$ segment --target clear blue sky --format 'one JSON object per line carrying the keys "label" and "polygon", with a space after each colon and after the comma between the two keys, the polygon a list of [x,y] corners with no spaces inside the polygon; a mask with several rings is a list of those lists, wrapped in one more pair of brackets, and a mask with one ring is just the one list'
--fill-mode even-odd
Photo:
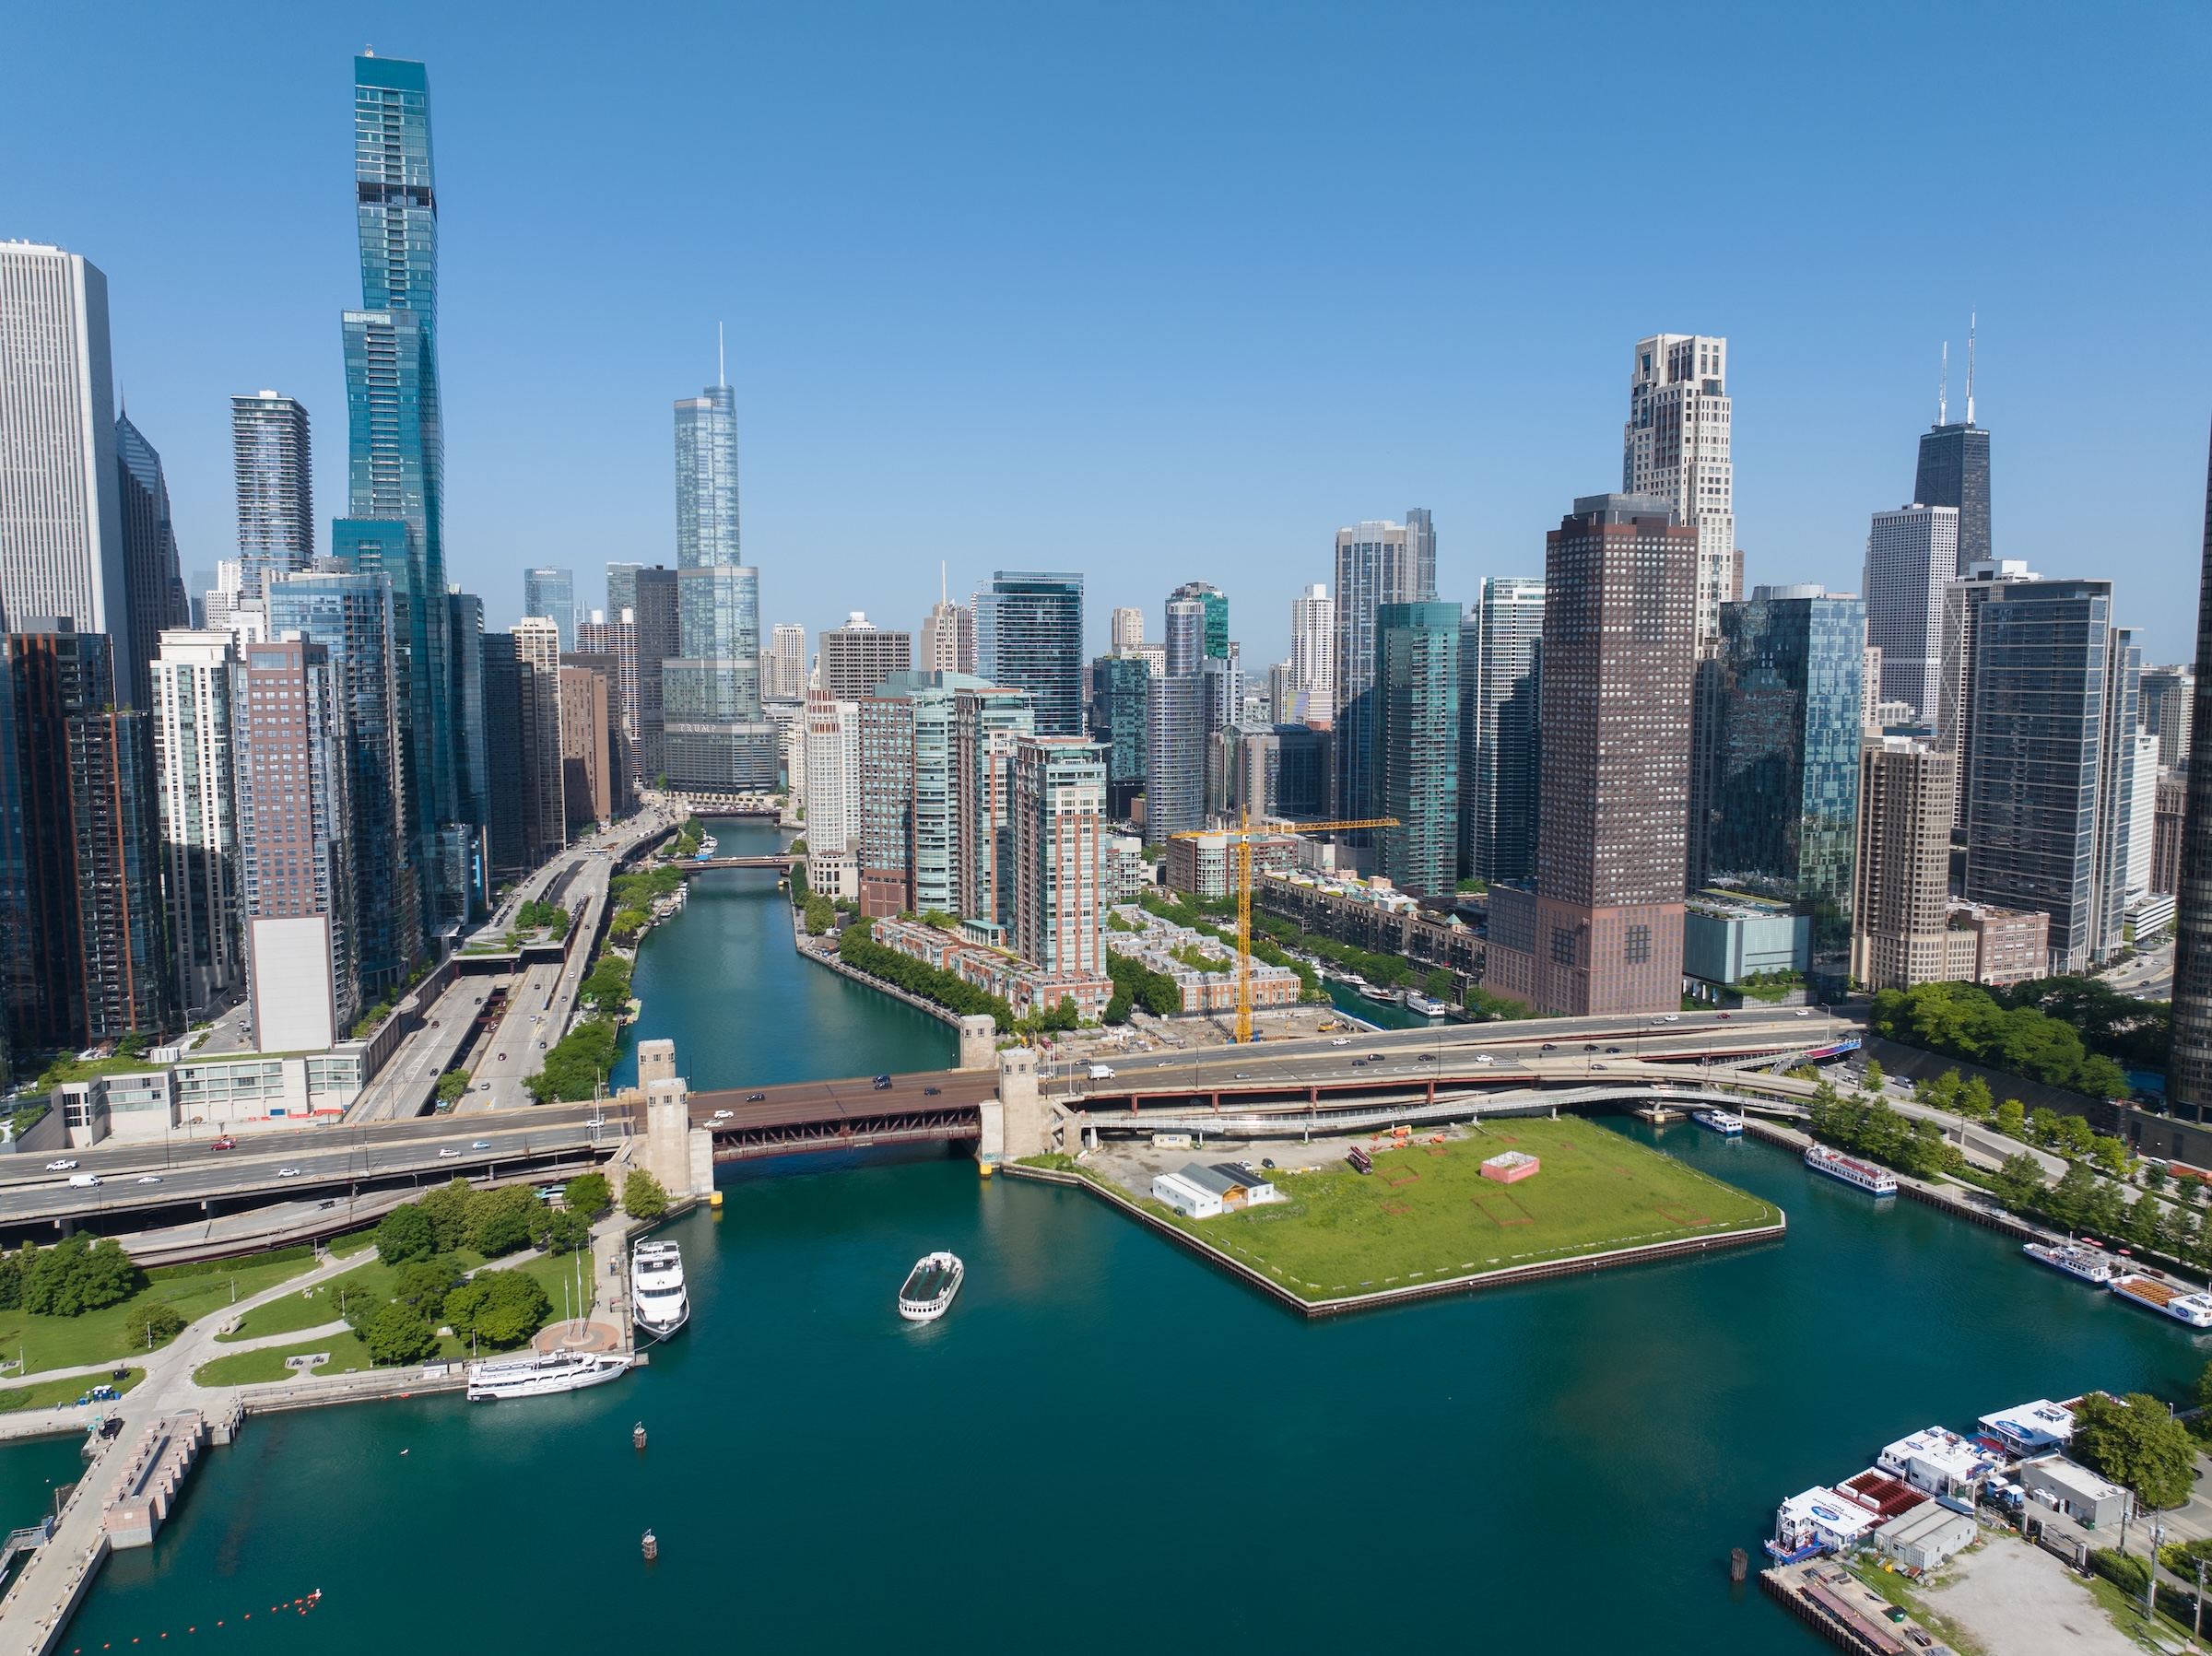
{"label": "clear blue sky", "polygon": [[1541,572],[1543,535],[1576,495],[1616,487],[1630,346],[1643,332],[1717,332],[1731,339],[1738,523],[1751,581],[1816,580],[1856,591],[1868,514],[1909,498],[1916,436],[1934,417],[1937,348],[1981,311],[1978,418],[1993,430],[1995,546],[2049,575],[2111,576],[2155,659],[2191,655],[2212,389],[2205,297],[2211,13],[2199,6],[23,6],[0,56],[0,236],[62,242],[106,269],[129,411],[166,458],[188,574],[232,546],[227,396],[269,385],[302,397],[315,420],[318,518],[343,511],[345,421],[338,311],[359,301],[350,193],[350,55],[362,47],[429,63],[441,201],[450,571],[507,625],[529,563],[574,565],[588,605],[609,558],[674,563],[670,401],[711,381],[720,320],[743,420],[744,536],[770,621],[919,623],[946,559],[956,593],[1004,565],[1085,570],[1094,646],[1112,605],[1159,605],[1179,581],[1213,580],[1254,665],[1281,655],[1299,584],[1327,580],[1338,524],[1432,508],[1442,597],[1467,601],[1483,575]]}

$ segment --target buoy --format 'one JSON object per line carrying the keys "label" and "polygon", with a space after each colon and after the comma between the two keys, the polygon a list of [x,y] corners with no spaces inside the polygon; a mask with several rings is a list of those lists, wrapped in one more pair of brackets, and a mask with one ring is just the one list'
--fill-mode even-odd
{"label": "buoy", "polygon": [[649,1530],[644,1533],[641,1542],[641,1549],[644,1559],[649,1562],[656,1560],[658,1552],[658,1542],[653,1532]]}
{"label": "buoy", "polygon": [[634,1449],[642,1451],[647,1447],[647,1432],[641,1420],[633,1428],[632,1438]]}

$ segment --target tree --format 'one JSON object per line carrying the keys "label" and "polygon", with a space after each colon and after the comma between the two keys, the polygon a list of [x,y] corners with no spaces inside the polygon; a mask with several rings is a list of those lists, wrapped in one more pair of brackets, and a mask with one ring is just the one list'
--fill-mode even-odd
{"label": "tree", "polygon": [[186,1326],[184,1318],[172,1307],[160,1301],[146,1300],[133,1306],[125,1317],[124,1335],[126,1345],[133,1351],[151,1350],[171,1339]]}
{"label": "tree", "polygon": [[464,1069],[456,1068],[443,1073],[439,1078],[436,1087],[436,1097],[441,1104],[455,1103],[466,1091],[470,1084],[469,1073]]}
{"label": "tree", "polygon": [[2116,1176],[2124,1177],[2128,1169],[2129,1156],[2124,1141],[2113,1135],[2094,1135],[2091,1142],[2091,1155],[2097,1162]]}
{"label": "tree", "polygon": [[595,1171],[580,1175],[569,1180],[563,1191],[564,1202],[569,1210],[594,1217],[608,1211],[614,1203],[611,1184],[605,1174]]}
{"label": "tree", "polygon": [[540,1246],[548,1253],[565,1253],[576,1251],[588,1246],[591,1239],[592,1220],[589,1215],[571,1209],[546,1213],[544,1228],[538,1239]]}
{"label": "tree", "polygon": [[0,1254],[0,1310],[13,1310],[21,1306],[26,1283],[38,1251],[35,1244],[27,1240],[19,1252]]}
{"label": "tree", "polygon": [[1864,1082],[1865,1089],[1877,1093],[1883,1090],[1886,1079],[1886,1074],[1878,1060],[1870,1060],[1865,1067]]}
{"label": "tree", "polygon": [[451,1256],[437,1256],[406,1263],[395,1273],[394,1291],[395,1299],[413,1306],[434,1325],[438,1321],[446,1296],[460,1282],[460,1274]]}
{"label": "tree", "polygon": [[35,1314],[74,1316],[123,1302],[145,1286],[146,1278],[112,1238],[93,1239],[78,1235],[39,1252],[24,1282],[23,1307]]}
{"label": "tree", "polygon": [[1992,1113],[1994,1108],[1992,1093],[1985,1080],[1977,1075],[1967,1084],[1958,1101],[1959,1111],[1971,1120],[1979,1121],[1986,1120]]}
{"label": "tree", "polygon": [[1439,968],[1429,972],[1424,980],[1424,992],[1433,999],[1448,1003],[1454,998],[1457,979],[1453,973]]}
{"label": "tree", "polygon": [[465,1340],[472,1338],[497,1348],[518,1346],[545,1324],[551,1307],[543,1286],[520,1270],[483,1271],[446,1298],[446,1315],[457,1336]]}
{"label": "tree", "polygon": [[2056,1135],[2062,1152],[2076,1157],[2087,1157],[2092,1152],[2096,1134],[2084,1116],[2068,1114],[2059,1118],[2056,1126]]}
{"label": "tree", "polygon": [[437,1337],[431,1324],[417,1308],[396,1301],[383,1305],[370,1315],[359,1332],[375,1365],[396,1365],[426,1357],[437,1350]]}
{"label": "tree", "polygon": [[2097,1180],[2088,1169],[2078,1164],[2068,1165],[2055,1186],[2043,1198],[2044,1210],[2059,1224],[2069,1228],[2086,1227],[2089,1222],[2089,1213]]}
{"label": "tree", "polygon": [[622,1205],[626,1214],[638,1220],[651,1221],[661,1217],[668,1208],[668,1197],[665,1187],[650,1171],[635,1168],[626,1177],[622,1193]]}
{"label": "tree", "polygon": [[386,1214],[376,1228],[376,1244],[381,1262],[394,1266],[428,1259],[439,1251],[437,1232],[431,1219],[419,1204],[404,1204]]}
{"label": "tree", "polygon": [[2030,1207],[2042,1196],[2044,1189],[2042,1170],[2040,1164],[2030,1152],[2021,1151],[2006,1159],[1994,1177],[1995,1192],[2009,1210],[2019,1211]]}
{"label": "tree", "polygon": [[805,906],[805,923],[809,934],[821,935],[830,930],[836,918],[834,905],[826,898],[818,892],[809,896]]}
{"label": "tree", "polygon": [[2112,1481],[2132,1488],[2146,1505],[2157,1508],[2177,1508],[2187,1501],[2194,1477],[2194,1443],[2183,1424],[2174,1420],[2166,1405],[2148,1393],[2132,1393],[2119,1401],[2093,1392],[2078,1404],[2070,1451],[2074,1457]]}
{"label": "tree", "polygon": [[529,1187],[518,1185],[472,1193],[467,1208],[466,1245],[488,1258],[499,1257],[528,1246],[537,1227],[535,1222],[542,1208]]}
{"label": "tree", "polygon": [[2155,1192],[2163,1190],[2168,1182],[2168,1175],[2163,1168],[2154,1163],[2147,1166],[2143,1175],[2143,1182],[2146,1188]]}
{"label": "tree", "polygon": [[1998,1132],[2017,1139],[2021,1138],[2026,1132],[2026,1118],[2024,1106],[2018,1098],[2008,1098],[1997,1107],[1996,1124]]}
{"label": "tree", "polygon": [[2212,1361],[2208,1361],[2196,1379],[2193,1390],[2194,1401],[2198,1407],[2212,1408]]}
{"label": "tree", "polygon": [[[433,1245],[429,1252],[451,1252],[464,1246],[466,1229],[467,1205],[475,1192],[465,1179],[457,1176],[446,1184],[423,1195],[418,1204],[433,1229]],[[386,1263],[400,1263],[384,1254]],[[428,1257],[426,1253],[409,1257]]]}

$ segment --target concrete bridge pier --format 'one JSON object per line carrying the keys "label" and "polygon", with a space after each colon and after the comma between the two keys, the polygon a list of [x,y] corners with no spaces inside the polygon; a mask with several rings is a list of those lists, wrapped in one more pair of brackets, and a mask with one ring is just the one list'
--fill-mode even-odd
{"label": "concrete bridge pier", "polygon": [[639,1082],[645,1098],[647,1126],[644,1163],[672,1196],[709,1196],[713,1191],[713,1147],[710,1130],[690,1126],[688,1081],[677,1075],[674,1042],[665,1039],[640,1042],[638,1050]]}

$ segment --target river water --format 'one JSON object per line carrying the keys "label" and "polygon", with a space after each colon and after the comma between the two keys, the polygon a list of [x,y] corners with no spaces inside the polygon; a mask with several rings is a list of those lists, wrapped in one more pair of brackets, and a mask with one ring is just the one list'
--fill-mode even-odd
{"label": "river water", "polygon": [[[978,1178],[968,1160],[936,1154],[791,1161],[724,1173],[725,1208],[677,1221],[696,1307],[691,1326],[624,1382],[573,1396],[495,1407],[429,1399],[264,1417],[206,1459],[156,1547],[116,1556],[62,1649],[92,1651],[212,1638],[236,1650],[535,1651],[611,1639],[669,1648],[947,1652],[1008,1647],[1107,1652],[1200,1638],[1331,1653],[1382,1647],[1812,1652],[1820,1641],[1724,1568],[1731,1545],[1755,1549],[1781,1497],[1863,1469],[1880,1444],[1924,1426],[2096,1385],[2182,1393],[2212,1342],[2033,1265],[1995,1234],[1808,1177],[1794,1157],[1677,1126],[1661,1146],[1787,1208],[1788,1241],[1712,1258],[1572,1278],[1307,1325],[1074,1191]],[[643,1034],[671,1033],[695,1086],[943,1063],[949,1030],[794,957],[770,875],[715,875],[643,950]],[[961,1253],[969,1277],[953,1311],[926,1328],[900,1322],[891,1298],[912,1260],[936,1246]],[[75,1458],[70,1445],[29,1445],[0,1454],[0,1520],[25,1522]],[[322,1588],[312,1615],[270,1609]],[[648,1525],[662,1542],[657,1565],[638,1556]]]}

